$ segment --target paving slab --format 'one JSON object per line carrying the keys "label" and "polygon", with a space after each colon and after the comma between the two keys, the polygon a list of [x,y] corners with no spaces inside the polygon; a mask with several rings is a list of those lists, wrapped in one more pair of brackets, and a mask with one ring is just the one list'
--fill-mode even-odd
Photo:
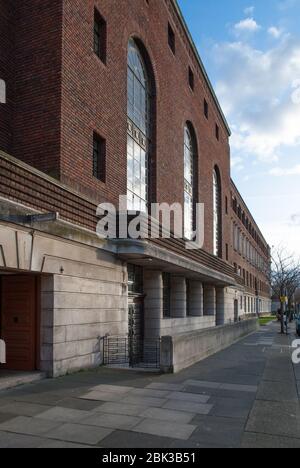
{"label": "paving slab", "polygon": [[196,417],[192,422],[192,424],[196,424],[197,428],[191,437],[191,442],[200,442],[200,444],[207,447],[230,448],[236,448],[240,446],[244,432],[244,422],[239,420],[219,417],[208,416],[203,418]]}
{"label": "paving slab", "polygon": [[130,416],[115,414],[107,414],[95,413],[82,420],[82,424],[90,426],[94,426],[113,429],[128,430],[132,430],[135,426],[141,422],[141,418]]}
{"label": "paving slab", "polygon": [[65,408],[75,409],[85,411],[90,411],[99,409],[104,403],[97,401],[89,400],[85,400],[78,398],[69,398],[62,400],[59,402],[59,406]]}
{"label": "paving slab", "polygon": [[152,383],[145,388],[157,390],[165,390],[171,392],[175,391],[179,391],[183,390],[184,386],[184,384],[180,384],[164,383],[160,382],[162,383],[156,382],[158,383]]}
{"label": "paving slab", "polygon": [[133,416],[138,416],[142,414],[147,408],[146,406],[141,406],[129,404],[117,403],[112,403],[109,402],[105,403],[99,407],[94,409],[93,412],[98,412],[118,415]]}
{"label": "paving slab", "polygon": [[95,386],[90,390],[94,391],[108,393],[126,394],[127,393],[135,389],[134,388],[134,387],[118,385],[112,385],[100,384],[102,385]]}
{"label": "paving slab", "polygon": [[248,385],[230,384],[221,384],[220,388],[221,390],[232,391],[240,392],[255,393],[257,392],[258,388],[257,386]]}
{"label": "paving slab", "polygon": [[50,439],[46,440],[40,444],[39,444],[37,448],[42,449],[82,449],[95,448],[93,447],[88,445],[84,445],[68,442],[63,441],[49,440]]}
{"label": "paving slab", "polygon": [[15,400],[19,402],[36,404],[50,406],[57,406],[59,402],[63,399],[63,395],[58,395],[51,393],[41,393],[37,392],[31,393],[26,393],[17,395],[14,399]]}
{"label": "paving slab", "polygon": [[211,396],[208,396],[184,392],[174,392],[169,395],[169,399],[172,400],[176,400],[196,403],[205,404],[209,401],[210,397]]}
{"label": "paving slab", "polygon": [[262,433],[272,435],[276,435],[295,438],[300,438],[300,411],[298,403],[288,402],[280,402],[256,401],[252,410],[250,416],[246,429],[249,432]]}
{"label": "paving slab", "polygon": [[222,383],[215,382],[199,381],[189,379],[191,380],[187,380],[184,382],[184,386],[192,387],[196,387],[210,389],[216,389],[220,388],[221,384]]}
{"label": "paving slab", "polygon": [[0,408],[0,414],[3,413],[8,413],[13,414],[19,416],[34,416],[45,411],[49,409],[49,406],[36,404],[17,402],[13,402],[15,403],[10,403],[1,407]]}
{"label": "paving slab", "polygon": [[[101,441],[101,447],[106,448],[122,448],[127,449],[134,448],[132,449],[141,448],[151,449],[164,448],[171,448],[175,440],[168,437],[162,437],[155,435],[143,433],[138,433],[126,431],[114,431],[111,435]],[[177,443],[179,442],[177,438]]]}
{"label": "paving slab", "polygon": [[257,400],[275,401],[280,402],[289,401],[298,402],[298,395],[297,390],[294,379],[287,384],[287,382],[262,381],[259,388],[257,396]]}
{"label": "paving slab", "polygon": [[213,416],[224,417],[232,419],[243,419],[245,422],[248,418],[253,405],[252,401],[246,400],[241,400],[229,398],[213,397],[210,401],[213,407],[210,413]]}
{"label": "paving slab", "polygon": [[300,448],[300,439],[297,439],[285,437],[274,436],[258,433],[252,433],[246,432],[243,437],[242,444],[242,448],[263,448],[286,449],[291,449]]}
{"label": "paving slab", "polygon": [[35,418],[31,418],[23,416],[18,416],[20,417],[15,418],[4,423],[0,424],[0,431],[4,431],[9,432],[21,434],[41,436],[50,431],[54,429],[59,427],[59,423],[51,421],[46,421]]}
{"label": "paving slab", "polygon": [[163,409],[161,408],[149,408],[139,415],[143,418],[158,419],[158,420],[187,424],[191,422],[195,415],[191,413],[180,411]]}
{"label": "paving slab", "polygon": [[134,432],[145,433],[158,436],[167,437],[172,437],[173,439],[177,439],[188,440],[196,429],[196,426],[185,424],[175,424],[170,422],[164,421],[165,422],[152,419],[145,419],[133,429]]}
{"label": "paving slab", "polygon": [[116,393],[107,393],[99,391],[92,391],[88,393],[80,396],[80,399],[87,400],[97,401],[102,402],[114,402],[119,401],[124,398],[124,395]]}
{"label": "paving slab", "polygon": [[58,428],[47,433],[47,438],[66,441],[67,442],[73,442],[81,444],[97,445],[99,443],[113,431],[106,428],[94,427],[76,424],[64,424]]}
{"label": "paving slab", "polygon": [[53,407],[42,413],[36,416],[36,418],[45,420],[54,421],[65,423],[72,422],[79,422],[84,419],[90,416],[90,412],[86,411],[79,410],[60,407]]}
{"label": "paving slab", "polygon": [[4,413],[0,413],[0,424],[15,418],[16,416],[16,415]]}
{"label": "paving slab", "polygon": [[148,397],[140,397],[132,395],[133,396],[129,395],[122,399],[122,402],[126,404],[128,403],[131,404],[148,407],[162,407],[167,401],[167,399]]}
{"label": "paving slab", "polygon": [[199,414],[206,415],[210,413],[213,407],[213,405],[207,404],[201,404],[187,401],[173,400],[169,400],[163,407],[164,409],[168,409],[180,411],[189,412],[195,414]]}
{"label": "paving slab", "polygon": [[42,438],[26,435],[4,432],[0,432],[0,449],[7,448],[15,449],[22,448],[38,448],[42,443],[48,441]]}
{"label": "paving slab", "polygon": [[146,397],[155,398],[168,398],[170,395],[170,391],[162,390],[149,389],[145,388],[147,389],[136,389],[131,391],[129,395],[132,396]]}

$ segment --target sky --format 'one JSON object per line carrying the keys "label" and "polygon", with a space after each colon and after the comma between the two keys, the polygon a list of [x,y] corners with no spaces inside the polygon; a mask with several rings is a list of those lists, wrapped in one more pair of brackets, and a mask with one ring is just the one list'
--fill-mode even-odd
{"label": "sky", "polygon": [[300,257],[300,26],[300,0],[178,0],[180,6],[232,131],[231,144],[232,168],[232,176],[268,243],[276,248],[280,246]]}

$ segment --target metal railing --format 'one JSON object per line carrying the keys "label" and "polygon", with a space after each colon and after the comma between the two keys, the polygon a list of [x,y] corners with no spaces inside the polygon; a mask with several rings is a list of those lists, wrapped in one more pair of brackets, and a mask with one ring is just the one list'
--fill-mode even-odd
{"label": "metal railing", "polygon": [[161,339],[156,339],[150,340],[137,337],[108,336],[104,338],[104,365],[122,366],[126,367],[137,368],[160,369],[160,347]]}

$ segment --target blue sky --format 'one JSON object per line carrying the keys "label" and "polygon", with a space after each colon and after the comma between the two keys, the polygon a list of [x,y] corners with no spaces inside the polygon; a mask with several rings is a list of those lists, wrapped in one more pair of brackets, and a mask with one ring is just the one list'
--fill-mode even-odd
{"label": "blue sky", "polygon": [[179,0],[180,6],[209,75],[233,133],[231,140],[232,164],[232,175],[268,242],[275,246],[283,245],[300,256],[300,56],[300,0],[209,0]]}

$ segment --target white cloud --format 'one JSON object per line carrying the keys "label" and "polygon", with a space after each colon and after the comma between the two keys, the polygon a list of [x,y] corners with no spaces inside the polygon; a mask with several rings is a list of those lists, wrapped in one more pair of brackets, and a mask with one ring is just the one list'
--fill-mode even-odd
{"label": "white cloud", "polygon": [[255,8],[254,6],[250,6],[246,8],[245,9],[244,11],[245,15],[249,16],[254,14]]}
{"label": "white cloud", "polygon": [[274,26],[273,26],[268,29],[268,32],[273,38],[278,39],[282,36],[283,32],[283,30],[278,28]]}
{"label": "white cloud", "polygon": [[254,19],[249,17],[235,24],[234,27],[235,32],[239,34],[243,32],[253,33],[259,31],[257,30],[262,29]]}
{"label": "white cloud", "polygon": [[273,176],[280,177],[293,176],[300,175],[300,164],[293,167],[288,168],[284,168],[276,167],[270,170],[269,174]]}
{"label": "white cloud", "polygon": [[300,43],[285,35],[274,47],[266,51],[255,48],[240,41],[215,45],[212,55],[221,78],[217,83],[216,90],[233,131],[232,142],[232,152],[235,157],[253,156],[267,162],[273,162],[278,160],[284,149],[300,144]]}

